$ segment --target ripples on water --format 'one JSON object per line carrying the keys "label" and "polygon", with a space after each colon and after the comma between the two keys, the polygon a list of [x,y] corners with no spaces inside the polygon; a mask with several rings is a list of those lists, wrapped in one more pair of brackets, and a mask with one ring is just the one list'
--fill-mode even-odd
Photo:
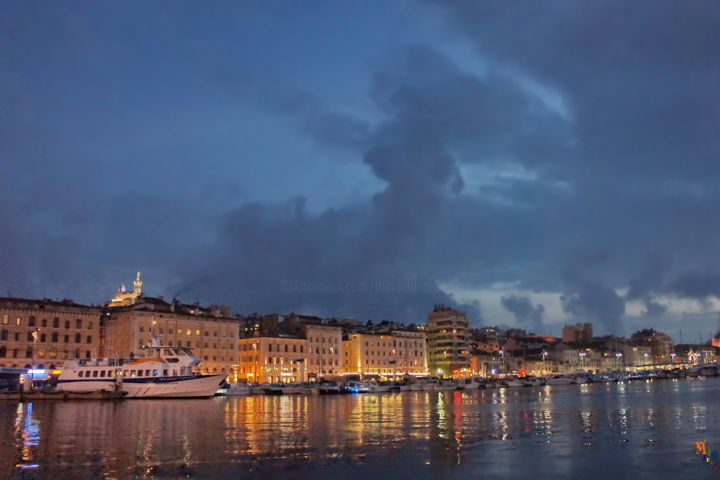
{"label": "ripples on water", "polygon": [[343,478],[442,478],[607,478],[611,476],[645,478],[719,478],[720,473],[695,455],[695,442],[705,440],[709,446],[720,446],[719,400],[720,378],[705,381],[675,380],[454,392],[409,392],[374,395],[246,397],[199,400],[131,400],[119,402],[0,402],[0,478],[320,478],[326,475]]}

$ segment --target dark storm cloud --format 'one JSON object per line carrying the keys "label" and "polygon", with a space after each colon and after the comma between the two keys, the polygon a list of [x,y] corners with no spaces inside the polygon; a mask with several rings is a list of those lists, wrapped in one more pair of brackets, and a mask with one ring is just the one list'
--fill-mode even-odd
{"label": "dark storm cloud", "polygon": [[545,310],[542,304],[533,305],[530,299],[527,297],[516,295],[511,295],[501,298],[502,306],[514,315],[518,326],[529,329],[533,333],[538,333],[542,332],[543,324],[543,318]]}
{"label": "dark storm cloud", "polygon": [[703,270],[695,270],[683,273],[669,283],[667,287],[667,291],[672,294],[687,298],[702,300],[706,299],[711,296],[720,297],[720,275],[717,271]]}
{"label": "dark storm cloud", "polygon": [[665,276],[670,269],[672,263],[670,257],[666,254],[657,253],[649,255],[646,259],[645,264],[639,274],[630,280],[629,288],[626,297],[629,300],[642,300],[646,308],[646,315],[653,316],[664,314],[668,308],[656,301],[655,296],[663,291]]}
{"label": "dark storm cloud", "polygon": [[[82,40],[93,17],[45,22],[57,42],[72,34],[72,42],[59,50],[61,56],[28,82],[21,74],[0,77],[12,120],[0,123],[3,153],[13,165],[0,163],[2,209],[0,219],[14,228],[0,239],[4,268],[0,268],[0,284],[31,285],[39,277],[61,285],[70,270],[80,279],[102,263],[107,274],[98,277],[98,285],[130,264],[145,263],[176,292],[208,302],[227,302],[241,311],[297,311],[365,317],[424,318],[433,303],[459,303],[437,285],[455,283],[466,291],[504,282],[536,292],[562,293],[565,312],[579,320],[600,321],[609,333],[621,333],[626,301],[644,301],[648,316],[663,313],[659,295],[705,298],[715,294],[720,261],[716,254],[720,135],[720,77],[714,45],[720,44],[720,6],[715,2],[577,2],[492,1],[482,2],[424,2],[417,15],[444,13],[453,36],[471,40],[477,57],[441,38],[430,38],[374,60],[363,90],[342,90],[335,76],[356,81],[358,71],[344,76],[342,60],[355,57],[341,32],[307,34],[302,18],[278,29],[272,40],[292,47],[273,57],[264,25],[259,34],[226,38],[227,32],[251,31],[249,23],[201,22],[172,10],[142,26],[140,48],[113,48],[121,60],[114,69],[100,43]],[[336,175],[324,177],[332,162],[367,170],[377,185],[372,196],[311,208],[314,195],[338,188]],[[54,43],[18,42],[11,49],[13,70],[23,73],[27,60]],[[316,72],[306,65],[319,55],[311,48],[332,44],[342,53],[323,61],[337,68]],[[332,157],[326,168],[306,172],[292,167],[314,155]],[[243,195],[211,197],[219,179],[238,185]],[[263,179],[235,167],[274,160]],[[118,72],[144,72],[124,90]],[[292,156],[299,143],[290,130],[316,149]],[[67,122],[95,108],[103,111],[78,125]],[[270,194],[258,200],[245,193],[258,185]],[[255,152],[242,147],[257,137],[266,139]],[[14,35],[35,40],[31,31],[14,26]],[[650,255],[654,252],[672,252],[672,262]],[[209,114],[221,104],[228,107],[218,119]],[[107,75],[88,76],[96,62]],[[239,124],[220,138],[212,131]],[[302,74],[285,75],[293,61]],[[157,196],[135,196],[162,186]],[[365,41],[383,43],[382,31]],[[59,69],[69,57],[75,70]],[[187,124],[175,121],[187,109]],[[49,86],[40,81],[45,78],[61,79]],[[314,88],[296,80],[310,77]],[[139,124],[149,113],[164,113]],[[476,318],[480,307],[466,305]],[[57,181],[39,180],[38,171]],[[320,17],[324,28],[335,24]],[[211,163],[225,154],[226,163]],[[79,179],[72,172],[91,172]],[[310,182],[314,191],[299,189]]]}
{"label": "dark storm cloud", "polygon": [[615,291],[607,287],[586,279],[578,275],[567,274],[565,278],[568,284],[567,293],[561,296],[561,300],[564,311],[579,321],[593,322],[602,327],[605,333],[612,334],[623,334],[621,319],[625,312],[625,302]]}
{"label": "dark storm cloud", "polygon": [[[476,142],[487,152],[478,151],[478,163],[509,142],[509,133],[516,123],[539,122],[553,116],[539,102],[516,85],[499,76],[480,77],[463,71],[441,53],[425,45],[413,45],[391,56],[372,77],[370,96],[384,116],[367,128],[368,134],[360,142],[359,157],[386,186],[367,203],[328,210],[316,215],[308,212],[302,198],[280,205],[246,205],[233,212],[225,222],[210,269],[203,264],[196,269],[201,277],[210,272],[202,290],[190,289],[203,297],[230,287],[240,308],[276,309],[303,308],[307,310],[378,317],[383,312],[392,312],[399,319],[417,321],[435,303],[458,304],[435,285],[434,280],[460,266],[454,260],[443,265],[443,258],[462,252],[470,259],[482,258],[486,252],[468,250],[473,241],[449,214],[457,209],[465,184],[452,148]],[[308,119],[331,110],[314,99],[295,91],[291,101],[282,101],[280,110],[296,119],[300,130],[307,131]],[[461,241],[460,251],[450,252],[450,245],[444,243],[449,232]],[[359,288],[363,293],[347,290],[345,285],[388,285],[387,293],[379,287]],[[476,322],[480,317],[479,305],[462,305]],[[358,120],[337,125],[357,133]],[[324,127],[308,133],[316,140],[324,137]],[[319,294],[308,290],[324,284],[330,292]],[[272,108],[278,107],[277,97],[267,93]],[[279,292],[283,285],[300,285],[298,289]]]}

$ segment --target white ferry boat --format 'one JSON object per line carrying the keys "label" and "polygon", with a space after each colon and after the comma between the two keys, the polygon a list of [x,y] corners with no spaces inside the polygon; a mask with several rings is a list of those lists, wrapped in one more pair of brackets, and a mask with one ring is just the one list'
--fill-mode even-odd
{"label": "white ferry boat", "polygon": [[126,391],[125,398],[172,398],[209,397],[215,394],[219,387],[226,380],[227,374],[202,375],[197,372],[200,361],[188,348],[164,346],[152,346],[143,350],[143,354],[122,358],[76,359],[66,360],[57,381],[57,389],[71,392],[112,391]]}

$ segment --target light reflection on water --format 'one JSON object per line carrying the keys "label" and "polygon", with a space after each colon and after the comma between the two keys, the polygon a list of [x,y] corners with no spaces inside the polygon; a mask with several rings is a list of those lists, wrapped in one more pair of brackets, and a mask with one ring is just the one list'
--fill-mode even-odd
{"label": "light reflection on water", "polygon": [[319,472],[331,472],[349,478],[365,478],[369,472],[378,478],[446,476],[464,478],[469,474],[492,478],[578,476],[601,479],[611,475],[699,477],[716,474],[694,455],[694,441],[720,442],[720,407],[716,401],[720,379],[701,382],[667,381],[452,392],[410,392],[375,395],[242,397],[201,400],[141,400],[117,402],[49,402],[0,404],[0,468],[0,478],[235,478],[252,472],[268,477],[316,478]]}

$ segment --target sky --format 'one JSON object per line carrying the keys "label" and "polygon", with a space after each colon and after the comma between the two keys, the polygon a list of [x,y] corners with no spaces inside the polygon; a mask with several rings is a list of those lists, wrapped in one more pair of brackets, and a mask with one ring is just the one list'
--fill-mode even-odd
{"label": "sky", "polygon": [[720,4],[713,0],[685,2],[663,0],[583,2],[519,0],[455,1],[163,1],[1,2],[0,11],[0,295],[103,303],[141,270],[146,294],[209,304],[229,304],[236,313],[298,312],[313,315],[423,323],[435,303],[466,310],[474,326],[499,325],[558,335],[563,324],[592,321],[598,334],[628,335],[639,328],[655,327],[684,342],[706,341],[720,327],[720,163]]}

